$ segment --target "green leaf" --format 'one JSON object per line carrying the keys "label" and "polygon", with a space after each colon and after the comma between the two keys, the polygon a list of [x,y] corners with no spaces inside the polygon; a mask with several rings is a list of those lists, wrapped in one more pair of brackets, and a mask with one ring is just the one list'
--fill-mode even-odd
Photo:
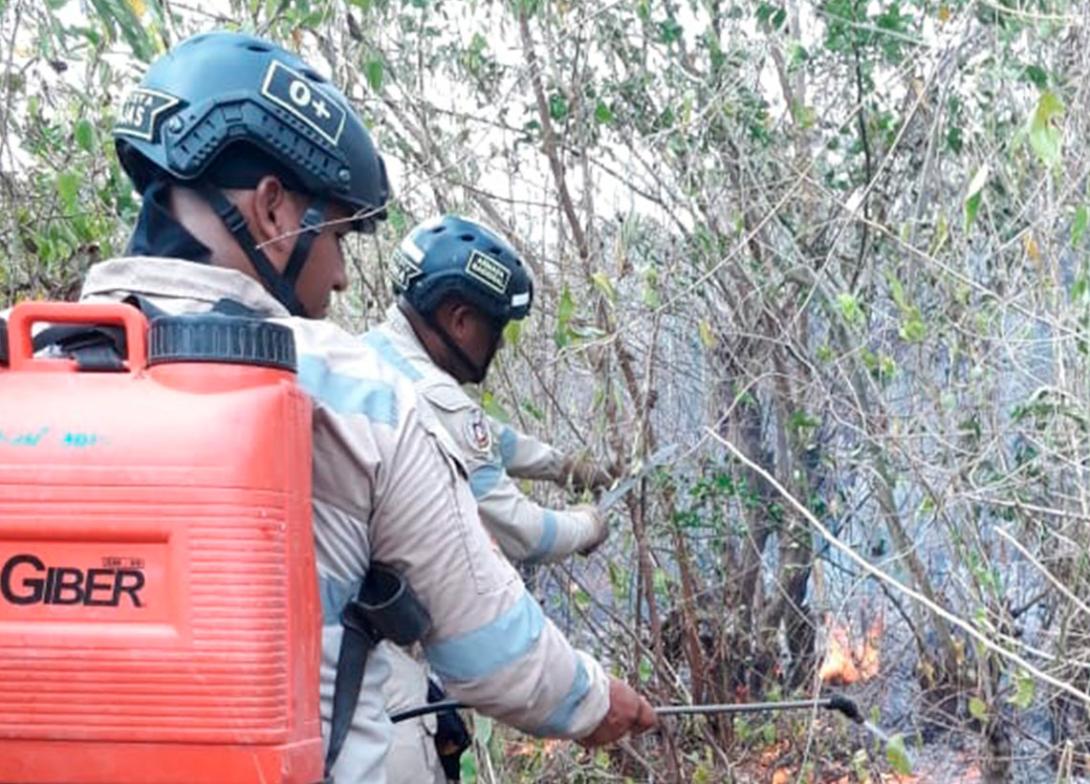
{"label": "green leaf", "polygon": [[460,774],[460,780],[466,784],[476,784],[477,780],[477,768],[475,755],[469,749],[461,755],[459,764]]}
{"label": "green leaf", "polygon": [[510,416],[504,407],[496,400],[494,395],[491,392],[487,391],[481,395],[481,407],[488,416],[502,423],[507,423],[511,421]]}
{"label": "green leaf", "polygon": [[904,737],[900,734],[895,734],[888,741],[886,747],[886,756],[894,772],[900,775],[905,776],[911,775],[912,769],[912,761],[905,746]]}
{"label": "green leaf", "polygon": [[1073,282],[1071,290],[1071,300],[1078,301],[1082,299],[1090,288],[1090,282],[1087,277],[1083,275],[1079,275]]}
{"label": "green leaf", "polygon": [[847,323],[852,326],[856,326],[862,323],[864,316],[862,309],[854,296],[846,292],[838,295],[836,299],[837,306],[842,316]]}
{"label": "green leaf", "polygon": [[907,302],[901,282],[891,272],[887,276],[888,284],[890,288],[891,295],[894,301],[901,310],[905,310],[908,306]]}
{"label": "green leaf", "polygon": [[781,7],[764,2],[759,3],[755,14],[758,22],[769,27],[773,30],[778,29],[786,20],[786,11]]}
{"label": "green leaf", "polygon": [[598,290],[611,302],[616,302],[616,291],[610,279],[603,272],[599,271],[592,274],[592,281]]}
{"label": "green leaf", "polygon": [[1031,675],[1026,672],[1022,671],[1015,676],[1015,693],[1008,701],[1013,705],[1022,710],[1028,709],[1032,703],[1035,695],[1035,689],[1036,685]]}
{"label": "green leaf", "polygon": [[575,309],[574,301],[569,288],[565,286],[557,306],[557,324],[554,333],[554,340],[558,348],[563,348],[571,342],[571,331],[569,325]]}
{"label": "green leaf", "polygon": [[710,323],[706,319],[702,319],[698,324],[699,336],[702,344],[708,349],[714,348],[717,342],[717,338],[712,330]]}
{"label": "green leaf", "polygon": [[549,114],[552,119],[558,121],[562,121],[567,117],[569,109],[567,101],[564,95],[558,92],[549,95]]}
{"label": "green leaf", "polygon": [[904,319],[899,330],[900,337],[907,342],[912,343],[917,343],[922,341],[926,337],[927,331],[927,327],[923,320],[919,309],[915,306],[910,306],[904,310]]}
{"label": "green leaf", "polygon": [[384,66],[381,59],[375,58],[365,62],[364,67],[364,71],[367,82],[373,91],[378,92],[382,86],[384,75]]}
{"label": "green leaf", "polygon": [[1046,166],[1053,167],[1060,163],[1062,148],[1062,130],[1056,126],[1056,121],[1063,116],[1065,107],[1060,98],[1050,91],[1046,91],[1041,94],[1030,123],[1029,136],[1030,145],[1039,158]]}
{"label": "green leaf", "polygon": [[609,124],[613,121],[614,117],[612,110],[605,102],[599,101],[596,106],[594,115],[596,121],[600,124]]}
{"label": "green leaf", "polygon": [[967,233],[976,218],[982,198],[983,190],[989,175],[989,167],[985,163],[974,175],[970,182],[964,207],[964,228]]}
{"label": "green leaf", "polygon": [[94,146],[95,135],[93,126],[87,119],[83,118],[76,123],[74,131],[74,138],[80,148],[87,152],[91,152]]}
{"label": "green leaf", "polygon": [[664,44],[668,45],[681,39],[683,31],[682,26],[672,17],[659,23],[659,41]]}
{"label": "green leaf", "polygon": [[970,715],[979,721],[983,722],[987,720],[988,712],[986,703],[978,697],[973,696],[969,701],[968,707]]}
{"label": "green leaf", "polygon": [[1027,65],[1023,71],[1025,78],[1039,88],[1043,90],[1047,87],[1048,77],[1047,72],[1039,66],[1035,65]]}
{"label": "green leaf", "polygon": [[1075,212],[1071,232],[1071,243],[1073,247],[1077,247],[1080,243],[1090,222],[1090,212],[1085,205],[1080,205]]}
{"label": "green leaf", "polygon": [[479,714],[474,715],[474,739],[483,746],[487,746],[492,737],[493,731],[493,719]]}
{"label": "green leaf", "polygon": [[643,684],[647,683],[652,678],[653,668],[650,659],[643,655],[640,659],[638,667],[639,682]]}
{"label": "green leaf", "polygon": [[388,202],[386,207],[387,211],[387,220],[394,234],[401,237],[407,233],[410,227],[409,222],[403,210],[395,202]]}
{"label": "green leaf", "polygon": [[644,280],[645,284],[642,293],[642,302],[649,308],[655,309],[661,305],[661,299],[658,289],[658,271],[653,267],[649,267],[644,274]]}
{"label": "green leaf", "polygon": [[56,185],[57,191],[65,208],[69,211],[75,211],[77,207],[78,193],[82,178],[79,173],[72,171],[66,171],[61,173],[57,176]]}
{"label": "green leaf", "polygon": [[532,417],[539,422],[544,422],[545,418],[544,412],[530,401],[522,401],[522,408]]}
{"label": "green leaf", "polygon": [[517,345],[520,339],[521,335],[522,324],[521,320],[512,320],[506,325],[503,331],[503,340],[505,345]]}
{"label": "green leaf", "polygon": [[669,580],[664,570],[660,569],[655,569],[653,572],[653,578],[652,580],[653,588],[656,594],[666,595],[668,591]]}
{"label": "green leaf", "polygon": [[772,722],[765,722],[760,729],[762,739],[766,745],[771,745],[775,743],[777,739],[777,734],[776,725]]}

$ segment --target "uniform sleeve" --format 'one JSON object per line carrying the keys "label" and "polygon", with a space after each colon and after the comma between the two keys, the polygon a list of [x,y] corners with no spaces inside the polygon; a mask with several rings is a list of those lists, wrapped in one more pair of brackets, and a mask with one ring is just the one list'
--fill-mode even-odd
{"label": "uniform sleeve", "polygon": [[574,650],[524,587],[516,572],[494,549],[476,515],[476,505],[455,461],[445,454],[438,441],[413,412],[392,455],[384,463],[384,474],[376,490],[377,504],[370,524],[374,559],[399,567],[429,612],[435,626],[424,642],[425,657],[451,694],[487,714],[535,735],[578,738],[592,732],[609,708],[608,679],[600,665],[590,657]]}
{"label": "uniform sleeve", "polygon": [[540,480],[563,484],[566,480],[564,473],[564,455],[556,448],[501,422],[489,417],[488,420],[501,462],[508,475],[520,479]]}
{"label": "uniform sleeve", "polygon": [[[470,491],[477,503],[481,519],[504,553],[514,561],[543,562],[559,560],[588,547],[600,538],[598,523],[588,511],[552,509],[539,505],[522,492],[505,468],[502,441],[498,443],[493,435],[493,425],[480,407],[458,387],[443,386],[426,389],[424,394],[438,420],[453,442],[468,471]],[[545,446],[524,436],[527,442]]]}

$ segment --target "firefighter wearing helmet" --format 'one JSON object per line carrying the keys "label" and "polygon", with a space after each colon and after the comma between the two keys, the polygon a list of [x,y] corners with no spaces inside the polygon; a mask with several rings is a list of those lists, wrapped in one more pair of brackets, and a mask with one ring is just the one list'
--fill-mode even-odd
{"label": "firefighter wearing helmet", "polygon": [[[526,318],[533,304],[533,282],[517,251],[502,237],[475,221],[449,214],[416,226],[402,241],[392,259],[392,281],[397,300],[388,310],[384,322],[364,335],[364,341],[415,386],[454,443],[469,473],[470,485],[483,523],[509,559],[533,563],[556,561],[577,553],[587,554],[603,542],[608,533],[604,519],[592,505],[548,509],[524,495],[515,479],[545,480],[586,490],[610,483],[611,475],[588,460],[567,456],[554,447],[490,418],[462,385],[482,382],[502,342],[503,330],[510,321]],[[438,732],[438,747],[445,748],[444,734],[457,738],[457,728],[443,728],[443,718],[424,717],[398,725],[387,774],[392,784],[436,779],[400,749],[418,746],[417,738]],[[420,703],[429,687],[422,669],[406,656],[393,653],[394,671],[385,691],[391,713]],[[449,777],[455,762],[445,758]]]}
{"label": "firefighter wearing helmet", "polygon": [[313,399],[313,522],[323,617],[321,699],[323,734],[330,740],[330,773],[339,784],[382,781],[390,731],[381,691],[389,667],[381,650],[371,653],[345,720],[334,713],[343,630],[340,616],[374,561],[397,565],[434,622],[422,643],[428,659],[452,695],[501,720],[540,735],[574,738],[593,746],[648,727],[655,721],[646,701],[607,674],[593,658],[572,648],[525,590],[513,569],[494,553],[447,437],[423,410],[412,388],[370,349],[332,323],[322,321],[334,293],[348,285],[339,241],[351,231],[373,232],[389,194],[385,169],[366,128],[343,94],[299,57],[268,41],[239,33],[213,32],[187,38],[157,60],[120,109],[115,130],[118,157],[144,199],[127,256],[93,265],[82,287],[82,301],[136,301],[150,311],[170,314],[223,310],[279,322],[292,329],[299,359],[298,382]]}

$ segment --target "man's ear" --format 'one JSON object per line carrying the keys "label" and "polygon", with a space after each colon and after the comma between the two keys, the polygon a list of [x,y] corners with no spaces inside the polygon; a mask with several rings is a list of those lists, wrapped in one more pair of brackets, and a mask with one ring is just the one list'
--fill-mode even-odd
{"label": "man's ear", "polygon": [[295,215],[290,194],[278,178],[272,175],[266,175],[256,184],[249,202],[249,214],[245,216],[257,243],[261,245],[271,260],[287,256],[294,245],[296,238],[294,233],[298,228],[297,221],[292,225]]}
{"label": "man's ear", "polygon": [[445,320],[448,332],[458,340],[466,339],[468,333],[472,328],[472,308],[465,303],[454,300],[442,304],[447,311]]}

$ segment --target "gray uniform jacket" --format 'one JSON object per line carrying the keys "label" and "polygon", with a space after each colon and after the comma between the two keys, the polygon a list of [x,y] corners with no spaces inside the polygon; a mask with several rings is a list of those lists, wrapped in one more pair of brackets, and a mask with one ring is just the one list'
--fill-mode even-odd
{"label": "gray uniform jacket", "polygon": [[512,477],[564,481],[562,454],[554,448],[488,417],[452,376],[435,365],[405,316],[395,304],[388,311],[384,322],[364,335],[363,341],[413,384],[421,397],[425,399],[452,440],[469,471],[470,486],[482,520],[506,555],[516,561],[538,562],[559,560],[583,549],[595,540],[598,530],[591,513],[581,510],[562,510],[543,507],[521,492]]}
{"label": "gray uniform jacket", "polygon": [[[313,521],[324,617],[321,695],[324,730],[328,731],[335,663],[340,642],[339,610],[354,593],[373,558],[401,569],[432,617],[435,628],[423,642],[426,658],[452,695],[486,713],[535,735],[579,738],[594,730],[609,708],[608,679],[600,665],[588,655],[574,650],[529,594],[510,565],[495,552],[477,516],[476,505],[445,433],[402,376],[357,339],[331,323],[291,317],[256,281],[236,271],[170,259],[131,258],[103,262],[90,269],[80,298],[87,301],[117,301],[137,293],[169,313],[204,311],[223,298],[233,300],[293,329],[299,361],[298,381],[314,400]],[[350,736],[333,772],[338,784],[384,782],[383,760],[391,732],[380,688],[389,670],[381,650],[370,659]]]}

